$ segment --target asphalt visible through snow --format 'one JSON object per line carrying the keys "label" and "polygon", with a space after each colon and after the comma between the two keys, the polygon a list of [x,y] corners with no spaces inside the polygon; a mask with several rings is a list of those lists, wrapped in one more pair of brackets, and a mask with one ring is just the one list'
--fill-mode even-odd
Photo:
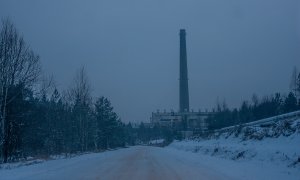
{"label": "asphalt visible through snow", "polygon": [[170,151],[164,148],[144,146],[137,146],[128,148],[94,154],[89,154],[69,159],[65,159],[53,160],[39,164],[21,167],[10,170],[0,171],[0,179],[45,180],[58,180],[60,179],[65,180],[78,179],[87,180],[91,179],[108,180],[181,180],[194,180],[213,180],[234,179],[212,169],[206,166],[205,162],[201,162],[201,159],[190,157],[185,157],[185,153],[178,151]]}

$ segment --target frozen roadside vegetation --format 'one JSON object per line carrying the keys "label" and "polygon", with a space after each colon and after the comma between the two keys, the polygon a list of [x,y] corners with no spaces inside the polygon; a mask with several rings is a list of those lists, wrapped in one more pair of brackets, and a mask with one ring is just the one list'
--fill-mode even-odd
{"label": "frozen roadside vegetation", "polygon": [[86,154],[90,154],[88,153],[79,153],[75,154],[74,152],[74,154],[50,155],[52,156],[44,157],[28,157],[25,159],[21,160],[17,162],[13,162],[9,163],[0,164],[0,169],[12,169],[24,166],[28,166],[45,162],[51,160],[65,159],[69,159],[75,157]]}
{"label": "frozen roadside vegetation", "polygon": [[[217,132],[210,134],[205,137],[195,137],[182,141],[175,141],[167,147],[170,148],[214,157],[236,163],[241,165],[245,164],[249,164],[273,168],[272,172],[276,174],[279,172],[274,172],[276,168],[288,174],[295,172],[300,172],[300,119],[287,120],[282,120],[275,123],[264,126],[252,126],[231,128],[231,129],[224,132]],[[261,171],[265,170],[263,167]]]}
{"label": "frozen roadside vegetation", "polygon": [[[11,169],[18,168],[24,166],[28,166],[36,164],[38,164],[53,160],[66,160],[71,159],[85,155],[93,154],[102,152],[118,150],[123,148],[113,148],[115,149],[100,150],[96,152],[86,152],[70,153],[57,155],[53,155],[41,157],[28,157],[25,159],[15,162],[0,164],[0,170],[3,169]],[[126,146],[125,148],[127,148]]]}

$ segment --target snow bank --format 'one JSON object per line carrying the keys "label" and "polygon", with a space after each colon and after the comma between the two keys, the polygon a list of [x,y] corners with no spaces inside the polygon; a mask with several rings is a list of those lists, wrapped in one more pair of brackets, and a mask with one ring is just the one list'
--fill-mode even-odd
{"label": "snow bank", "polygon": [[[45,162],[53,160],[66,159],[74,158],[79,156],[88,154],[92,154],[95,152],[77,152],[79,153],[65,154],[55,155],[51,155],[47,157],[39,158],[41,157],[27,157],[27,158],[20,161],[7,163],[0,164],[0,170],[3,169],[11,169],[18,168],[24,166],[28,166]],[[112,150],[114,150],[113,148]]]}
{"label": "snow bank", "polygon": [[282,121],[270,127],[246,127],[239,129],[235,129],[230,132],[213,134],[205,138],[197,137],[191,140],[177,141],[171,144],[170,147],[186,151],[197,152],[208,155],[221,157],[226,159],[246,161],[250,160],[267,161],[279,164],[284,163],[286,166],[300,168],[300,119],[299,119],[289,123]]}
{"label": "snow bank", "polygon": [[300,118],[291,122],[281,121],[271,126],[263,127],[247,127],[237,128],[221,133],[214,133],[204,138],[202,137],[195,137],[192,139],[181,141],[176,141],[170,144],[168,148],[195,153],[201,155],[205,155],[216,158],[235,163],[244,163],[255,166],[256,165],[276,168],[286,172],[290,171],[295,171],[300,172]]}

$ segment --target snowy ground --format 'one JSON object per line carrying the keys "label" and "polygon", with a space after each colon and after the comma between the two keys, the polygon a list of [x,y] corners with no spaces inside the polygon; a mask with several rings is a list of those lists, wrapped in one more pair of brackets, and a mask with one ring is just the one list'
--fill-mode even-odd
{"label": "snowy ground", "polygon": [[138,180],[143,179],[198,179],[232,179],[233,177],[229,176],[225,173],[218,172],[204,163],[199,156],[195,156],[195,154],[183,152],[168,148],[164,148],[145,146],[138,146],[125,149],[95,154],[90,154],[68,159],[53,160],[44,163],[21,167],[8,170],[0,170],[0,175],[1,179],[23,179],[27,180],[44,179],[103,179],[107,180],[118,179]]}
{"label": "snowy ground", "polygon": [[[214,158],[214,160],[206,163],[211,164],[222,172],[226,170],[230,175],[235,174],[246,179],[300,179],[300,120],[295,120],[287,126],[287,123],[280,122],[270,127],[248,127],[238,130],[234,130],[219,134],[203,138],[196,138],[192,140],[178,141],[173,142],[168,148],[180,150],[181,151],[193,153],[202,158]],[[223,164],[224,168],[220,168],[219,166],[214,166],[215,162]]]}
{"label": "snowy ground", "polygon": [[297,153],[293,153],[300,150],[300,141],[299,137],[294,141],[298,141],[298,146],[285,147],[277,148],[279,143],[271,141],[267,146],[267,142],[259,143],[251,142],[243,143],[228,139],[223,141],[212,140],[204,142],[186,141],[173,143],[167,148],[169,149],[182,151],[188,154],[193,154],[207,166],[212,167],[216,170],[238,178],[239,179],[287,179],[300,179],[300,168],[299,164],[294,165],[290,159],[292,157]]}
{"label": "snowy ground", "polygon": [[175,142],[170,145],[170,147],[181,150],[212,156],[235,161],[247,162],[254,161],[269,163],[280,165],[284,165],[285,167],[296,168],[300,171],[300,162],[298,162],[300,157],[300,135],[293,135],[289,137],[270,138],[265,139],[261,141],[256,140],[252,140],[242,141],[237,138],[226,138],[222,137],[218,139],[214,139],[198,141],[192,140],[188,141]]}
{"label": "snowy ground", "polygon": [[217,180],[228,179],[259,180],[270,179],[300,180],[300,120],[295,120],[290,125],[283,121],[267,127],[247,127],[235,130],[214,134],[205,138],[197,138],[192,140],[182,141],[176,141],[164,148],[145,146],[137,146],[118,150],[99,153],[86,154],[71,158],[53,160],[42,162],[24,164],[20,166],[12,164],[8,164],[1,167],[13,167],[10,169],[0,168],[0,180],[43,180],[78,179],[131,180],[149,179],[153,180],[158,179],[185,179],[189,180],[198,179],[210,179]]}
{"label": "snowy ground", "polygon": [[199,153],[188,152],[176,149],[172,146],[164,148],[145,146],[139,146],[107,152],[83,155],[69,159],[65,159],[53,160],[38,164],[10,169],[4,169],[0,170],[0,179],[5,180],[13,180],[18,179],[27,180],[44,179],[42,180],[53,179],[100,179],[109,180],[126,179],[130,180],[151,179],[186,179],[190,180],[197,179],[217,179],[215,180],[229,179],[299,179],[300,175],[299,169],[290,169],[270,163],[269,164],[257,162],[258,163],[243,161],[234,161],[206,155]]}

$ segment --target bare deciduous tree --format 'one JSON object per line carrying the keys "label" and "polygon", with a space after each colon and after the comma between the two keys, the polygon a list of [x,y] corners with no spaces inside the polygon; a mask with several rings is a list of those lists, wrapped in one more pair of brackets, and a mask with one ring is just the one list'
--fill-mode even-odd
{"label": "bare deciduous tree", "polygon": [[87,105],[91,103],[91,88],[85,69],[84,65],[83,67],[80,68],[76,74],[75,78],[73,82],[73,87],[70,89],[69,94],[69,95],[71,102],[75,103],[76,99],[77,100],[82,104],[87,104]]}
{"label": "bare deciduous tree", "polygon": [[13,101],[15,96],[8,98],[9,88],[15,85],[21,84],[25,87],[29,87],[33,85],[36,81],[40,73],[40,65],[39,56],[37,56],[25,42],[22,36],[18,32],[13,23],[7,18],[2,21],[2,25],[0,33],[0,109],[1,128],[2,132],[1,135],[2,153],[5,163],[7,160],[7,145],[9,142],[9,138],[8,132],[10,128],[8,122],[6,122],[7,111],[6,109],[7,105]]}
{"label": "bare deciduous tree", "polygon": [[70,100],[73,104],[74,108],[73,109],[77,115],[75,119],[74,126],[77,127],[78,135],[79,142],[78,143],[80,147],[81,145],[81,149],[83,152],[86,148],[87,150],[88,134],[88,128],[89,124],[88,120],[90,119],[89,116],[89,110],[92,102],[91,93],[91,87],[84,67],[81,67],[77,73],[74,80],[73,85],[73,86],[69,91],[69,96]]}

